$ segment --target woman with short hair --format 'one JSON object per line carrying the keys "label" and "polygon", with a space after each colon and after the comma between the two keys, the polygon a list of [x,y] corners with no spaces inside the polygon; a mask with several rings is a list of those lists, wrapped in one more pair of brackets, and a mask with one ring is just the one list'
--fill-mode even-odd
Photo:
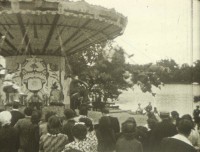
{"label": "woman with short hair", "polygon": [[83,122],[77,122],[72,129],[72,133],[74,137],[74,141],[66,145],[64,150],[61,152],[66,152],[76,150],[74,151],[89,152],[94,152],[93,147],[93,145],[89,142],[88,141],[86,137],[87,133],[87,128]]}
{"label": "woman with short hair", "polygon": [[48,120],[47,129],[48,133],[41,136],[40,141],[40,151],[43,152],[61,152],[64,148],[64,146],[68,143],[68,139],[67,135],[61,134],[61,130],[62,124],[59,117],[55,115],[52,115]]}

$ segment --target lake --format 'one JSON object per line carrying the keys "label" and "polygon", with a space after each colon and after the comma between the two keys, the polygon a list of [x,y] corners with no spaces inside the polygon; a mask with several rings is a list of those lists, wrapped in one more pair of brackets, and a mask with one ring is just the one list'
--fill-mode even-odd
{"label": "lake", "polygon": [[187,114],[192,114],[193,109],[197,106],[195,105],[200,105],[200,101],[199,103],[194,103],[193,101],[193,97],[197,95],[200,95],[200,85],[180,84],[166,84],[160,89],[153,87],[152,89],[156,94],[155,98],[154,96],[153,96],[149,93],[143,93],[138,86],[134,86],[134,90],[130,89],[126,91],[125,91],[119,96],[119,100],[115,103],[120,106],[120,109],[125,110],[130,110],[134,111],[138,108],[138,103],[140,103],[142,108],[146,107],[147,106],[149,102],[151,102],[153,106],[157,107],[158,111],[166,111],[170,112],[174,110],[179,111],[180,115]]}

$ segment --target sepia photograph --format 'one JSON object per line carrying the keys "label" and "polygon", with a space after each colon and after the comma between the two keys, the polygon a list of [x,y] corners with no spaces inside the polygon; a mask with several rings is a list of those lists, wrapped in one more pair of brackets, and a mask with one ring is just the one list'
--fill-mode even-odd
{"label": "sepia photograph", "polygon": [[0,0],[0,152],[200,152],[200,0],[62,0]]}

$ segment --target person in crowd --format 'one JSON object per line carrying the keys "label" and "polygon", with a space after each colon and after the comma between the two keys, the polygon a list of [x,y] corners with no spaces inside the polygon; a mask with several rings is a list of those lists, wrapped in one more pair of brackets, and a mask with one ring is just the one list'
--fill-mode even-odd
{"label": "person in crowd", "polygon": [[39,131],[39,124],[41,116],[40,111],[34,111],[32,112],[31,121],[32,125],[30,126],[29,131],[29,138],[27,140],[27,147],[25,148],[28,148],[23,151],[30,152],[38,152],[39,150],[39,138],[40,140]]}
{"label": "person in crowd", "polygon": [[193,116],[194,120],[198,127],[199,129],[200,121],[200,110],[198,105],[197,105],[195,110],[193,112]]}
{"label": "person in crowd", "polygon": [[176,125],[178,122],[180,118],[179,117],[179,113],[176,111],[172,111],[171,114],[171,119],[173,124]]}
{"label": "person in crowd", "polygon": [[40,139],[40,152],[60,152],[64,149],[65,145],[69,142],[68,139],[67,135],[62,134],[61,131],[62,124],[60,118],[58,116],[54,115],[48,119],[47,129],[48,133],[41,136]]}
{"label": "person in crowd", "polygon": [[166,137],[170,137],[176,135],[177,133],[176,127],[171,121],[170,117],[169,112],[160,112],[160,114],[161,122],[157,123],[157,125],[156,125],[154,130],[152,130],[152,133],[150,138],[150,142],[151,148],[152,152],[159,152],[159,147],[162,139]]}
{"label": "person in crowd", "polygon": [[138,107],[136,111],[136,114],[143,114],[143,109],[141,108],[141,104],[139,102]]}
{"label": "person in crowd", "polygon": [[158,122],[158,120],[155,114],[153,113],[155,112],[149,112],[148,114],[147,112],[147,117],[153,119],[157,120]]}
{"label": "person in crowd", "polygon": [[72,150],[70,151],[78,150],[82,152],[94,152],[93,146],[94,145],[90,143],[92,142],[88,142],[86,135],[87,137],[87,128],[83,122],[76,122],[73,128],[72,129],[72,133],[74,137],[75,140],[72,142],[66,145],[65,146],[64,150],[61,152],[66,152]]}
{"label": "person in crowd", "polygon": [[4,112],[0,112],[0,152],[18,152],[19,144],[19,138],[17,130],[10,125],[11,124],[11,120],[12,116],[10,112],[8,111],[2,111]]}
{"label": "person in crowd", "polygon": [[40,124],[39,127],[39,131],[40,137],[43,135],[48,133],[47,128],[47,124],[48,120],[51,116],[56,115],[56,113],[51,111],[48,111],[45,115],[45,121]]}
{"label": "person in crowd", "polygon": [[98,141],[98,152],[113,152],[115,150],[116,138],[114,130],[112,127],[111,121],[109,117],[105,116],[102,116],[99,121],[99,125],[97,129],[96,130],[96,134]]}
{"label": "person in crowd", "polygon": [[116,143],[116,152],[143,152],[142,144],[136,139],[136,123],[132,121],[125,121],[122,125],[122,133],[121,135],[118,139]]}
{"label": "person in crowd", "polygon": [[14,127],[18,130],[20,143],[20,150],[18,151],[23,152],[27,152],[24,150],[27,150],[28,146],[28,141],[30,137],[30,129],[32,125],[31,118],[32,112],[32,108],[28,107],[27,106],[24,110],[25,118],[21,119],[19,119],[17,123],[16,123]]}
{"label": "person in crowd", "polygon": [[115,133],[115,134],[119,134],[120,130],[120,126],[119,121],[117,117],[110,116],[109,114],[109,110],[104,108],[103,110],[102,108],[102,115],[105,116],[109,117],[111,122],[111,125]]}
{"label": "person in crowd", "polygon": [[13,102],[12,109],[10,112],[12,116],[11,122],[11,126],[14,126],[17,122],[18,120],[24,118],[25,117],[24,114],[22,114],[19,110],[19,102]]}
{"label": "person in crowd", "polygon": [[178,134],[170,138],[168,137],[163,139],[161,143],[160,150],[159,152],[196,152],[196,150],[193,146],[191,142],[188,140],[188,136],[189,136],[191,131],[193,127],[193,125],[191,121],[186,119],[180,119],[177,126],[178,132]]}
{"label": "person in crowd", "polygon": [[[86,104],[81,104],[79,108],[79,114],[76,118],[75,116],[74,119],[77,123],[78,122],[80,118],[84,117],[88,117],[89,119],[88,114],[88,105]],[[93,121],[91,118],[90,119]]]}
{"label": "person in crowd", "polygon": [[86,134],[87,139],[86,140],[90,143],[91,143],[93,151],[93,152],[97,152],[97,147],[98,143],[95,131],[94,132],[94,128],[92,122],[89,118],[81,118],[80,117],[79,122],[81,122],[85,123],[85,125],[87,128],[87,136]]}
{"label": "person in crowd", "polygon": [[150,150],[152,145],[151,144],[150,145],[151,141],[150,137],[152,136],[152,132],[153,132],[158,122],[158,121],[152,118],[148,118],[147,121],[148,128],[146,140],[146,145],[144,146],[143,147],[144,152],[152,152]]}
{"label": "person in crowd", "polygon": [[141,142],[144,152],[145,151],[148,144],[148,129],[144,126],[137,126],[136,129],[136,139]]}
{"label": "person in crowd", "polygon": [[191,115],[187,114],[184,115],[180,118],[185,119],[186,119],[192,122],[193,126],[193,127],[189,136],[188,137],[188,138],[192,144],[194,146],[196,150],[199,150],[200,146],[200,136],[198,130],[196,125],[195,127],[195,123],[194,123],[192,118]]}
{"label": "person in crowd", "polygon": [[72,109],[65,109],[64,112],[64,116],[63,125],[64,125],[70,120],[75,119],[73,118],[77,115],[76,114]]}
{"label": "person in crowd", "polygon": [[74,138],[72,134],[72,129],[76,121],[74,120],[75,114],[75,112],[71,109],[65,109],[64,113],[65,117],[64,122],[63,120],[62,133],[67,135],[68,137],[69,142],[75,141],[74,140]]}
{"label": "person in crowd", "polygon": [[38,93],[37,92],[34,92],[32,96],[30,98],[28,102],[29,102],[29,106],[33,109],[37,108],[35,109],[39,110],[41,109],[42,98],[38,95]]}
{"label": "person in crowd", "polygon": [[153,108],[151,104],[151,102],[149,102],[149,103],[145,108],[147,114],[152,111],[152,107]]}

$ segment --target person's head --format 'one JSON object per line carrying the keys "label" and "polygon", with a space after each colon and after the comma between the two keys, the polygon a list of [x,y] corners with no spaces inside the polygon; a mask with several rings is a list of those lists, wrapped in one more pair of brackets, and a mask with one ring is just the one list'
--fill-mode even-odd
{"label": "person's head", "polygon": [[84,104],[81,104],[79,110],[79,114],[82,115],[87,116],[88,114],[88,106]]}
{"label": "person's head", "polygon": [[199,109],[199,106],[196,106],[196,109]]}
{"label": "person's head", "polygon": [[15,100],[12,105],[13,109],[18,109],[19,107],[19,102],[15,102]]}
{"label": "person's head", "polygon": [[179,118],[179,113],[176,111],[172,111],[171,114],[172,118],[175,119]]}
{"label": "person's head", "polygon": [[38,124],[40,121],[41,115],[39,111],[33,111],[31,116],[31,120],[32,124]]}
{"label": "person's head", "polygon": [[52,111],[48,111],[45,115],[45,122],[48,122],[48,120],[51,116],[56,115],[56,113]]}
{"label": "person's head", "polygon": [[47,130],[50,134],[56,134],[60,133],[62,125],[61,121],[59,117],[55,115],[52,116],[48,119]]}
{"label": "person's head", "polygon": [[136,127],[137,125],[136,121],[134,117],[127,117],[129,118],[125,120],[122,124],[123,127],[123,124],[129,122],[135,124]]}
{"label": "person's head", "polygon": [[86,117],[83,117],[79,119],[79,122],[84,122],[86,127],[87,127],[88,132],[89,131],[93,131],[93,125],[91,119],[90,119]]}
{"label": "person's head", "polygon": [[101,110],[103,116],[104,115],[108,115],[109,114],[109,110],[105,108],[104,108]]}
{"label": "person's head", "polygon": [[0,126],[3,127],[9,125],[10,125],[12,117],[11,113],[8,111],[2,111],[4,112],[0,112]]}
{"label": "person's head", "polygon": [[31,116],[33,111],[32,108],[28,107],[27,106],[24,110],[24,114],[27,116]]}
{"label": "person's head", "polygon": [[192,121],[191,121],[187,119],[181,118],[178,123],[177,128],[179,134],[182,134],[187,137],[189,136],[191,131],[193,127],[193,125]]}
{"label": "person's head", "polygon": [[75,112],[71,109],[65,109],[64,112],[65,117],[67,120],[72,118],[75,117]]}
{"label": "person's head", "polygon": [[87,133],[87,129],[85,125],[83,124],[85,123],[77,122],[79,123],[75,123],[74,127],[72,129],[72,135],[73,135],[75,139],[82,140],[84,140],[86,137]]}
{"label": "person's head", "polygon": [[136,128],[136,124],[130,121],[123,123],[122,126],[122,132],[124,136],[127,140],[131,140],[131,139],[135,138]]}
{"label": "person's head", "polygon": [[150,118],[148,118],[147,121],[148,126],[151,130],[155,127],[158,122],[157,120]]}
{"label": "person's head", "polygon": [[195,125],[193,121],[192,116],[188,114],[186,114],[182,116],[181,119],[186,119],[192,122],[193,126],[194,129]]}

